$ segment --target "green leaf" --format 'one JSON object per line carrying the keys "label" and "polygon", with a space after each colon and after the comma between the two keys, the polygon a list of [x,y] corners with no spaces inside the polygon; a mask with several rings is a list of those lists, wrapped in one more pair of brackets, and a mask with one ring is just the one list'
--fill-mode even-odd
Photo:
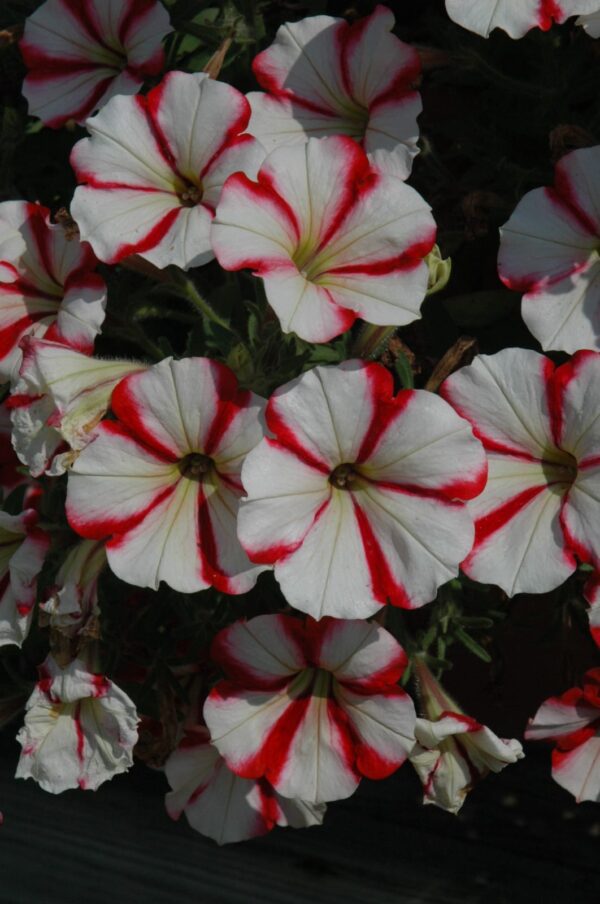
{"label": "green leaf", "polygon": [[492,662],[492,658],[489,653],[466,632],[462,628],[458,627],[455,630],[455,638],[459,641],[472,653],[486,663]]}
{"label": "green leaf", "polygon": [[414,388],[414,377],[410,363],[406,355],[401,351],[400,351],[394,363],[395,370],[400,380],[401,384],[404,389],[410,389]]}

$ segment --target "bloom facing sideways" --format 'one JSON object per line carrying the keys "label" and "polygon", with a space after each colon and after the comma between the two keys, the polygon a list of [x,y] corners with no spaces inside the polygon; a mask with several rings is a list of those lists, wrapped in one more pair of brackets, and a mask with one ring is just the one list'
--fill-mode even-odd
{"label": "bloom facing sideways", "polygon": [[125,360],[106,360],[91,357],[57,343],[27,338],[20,343],[24,354],[19,377],[7,402],[10,409],[13,428],[13,445],[20,459],[29,469],[32,476],[37,477],[45,473],[55,477],[65,472],[82,449],[91,441],[95,428],[108,409],[112,392],[119,381],[129,374],[145,370],[147,365]]}
{"label": "bloom facing sideways", "polygon": [[402,764],[414,743],[415,710],[411,698],[395,684],[406,668],[406,655],[392,635],[376,624],[358,620],[325,619],[319,623],[309,620],[305,624],[289,615],[262,615],[247,621],[238,621],[217,634],[210,653],[229,678],[213,687],[204,706],[204,716],[212,741],[232,771],[246,779],[265,777],[281,796],[318,804],[351,796],[362,776],[375,779],[386,778]]}
{"label": "bloom facing sideways", "polygon": [[32,778],[46,791],[56,794],[72,788],[95,790],[104,782],[129,769],[133,762],[132,751],[137,739],[138,717],[134,703],[118,686],[104,676],[91,673],[81,660],[75,660],[62,670],[50,655],[40,669],[40,678],[26,706],[25,722],[17,737],[22,749],[16,772],[16,778]]}
{"label": "bloom facing sideways", "polygon": [[230,173],[243,172],[253,178],[266,153],[254,138],[243,133],[250,116],[250,107],[243,95],[230,85],[210,79],[205,73],[193,74],[172,71],[145,97],[115,97],[85,125],[92,136],[77,143],[70,156],[79,182],[87,183],[76,189],[71,211],[84,239],[88,240],[101,261],[115,263],[135,252],[160,268],[173,264],[185,269],[206,263],[214,257],[209,240],[210,226],[223,184]]}
{"label": "bloom facing sideways", "polygon": [[595,12],[598,8],[598,0],[446,0],[446,9],[451,19],[463,27],[487,38],[493,29],[500,28],[513,38],[521,38],[531,29],[537,27],[545,31],[551,28],[554,22],[561,24],[570,16]]}
{"label": "bloom facing sideways", "polygon": [[48,210],[40,205],[17,201],[0,203],[0,275],[0,382],[16,378],[22,359],[19,343],[23,336],[31,334],[68,345],[90,354],[103,322],[106,303],[106,284],[94,271],[97,261],[89,245],[68,238],[62,226],[50,223]]}
{"label": "bloom facing sideways", "polygon": [[146,78],[159,73],[164,65],[164,55],[161,44],[163,37],[171,31],[168,15],[163,5],[155,0],[121,0],[117,4],[101,0],[47,0],[26,20],[24,36],[20,43],[20,49],[29,72],[23,83],[23,93],[28,101],[30,114],[38,117],[48,126],[58,128],[71,119],[81,124],[96,109],[104,105],[111,96],[135,94]]}
{"label": "bloom facing sideways", "polygon": [[235,376],[226,366],[205,358],[187,358],[176,362],[168,358],[144,371],[124,378],[112,393],[111,407],[118,420],[101,422],[91,443],[82,451],[69,473],[66,513],[72,528],[88,539],[110,538],[106,546],[109,566],[123,581],[157,589],[161,580],[180,592],[191,593],[213,586],[226,593],[247,593],[264,567],[251,564],[236,538],[236,514],[242,490],[239,475],[244,457],[262,437],[261,415],[263,400],[248,391],[239,390]]}
{"label": "bloom facing sideways", "polygon": [[299,828],[322,824],[326,808],[324,804],[311,804],[281,797],[264,779],[257,780],[241,778],[230,770],[210,740],[209,734],[204,727],[188,732],[164,765],[165,774],[173,790],[164,797],[167,811],[175,821],[184,812],[191,827],[221,844],[236,842],[266,834],[276,825]]}
{"label": "bloom facing sideways", "polygon": [[553,740],[556,745],[552,753],[552,776],[556,782],[575,796],[577,802],[588,800],[600,802],[600,668],[587,671],[583,681],[583,687],[572,688],[560,696],[547,699],[529,721],[525,736],[529,740]]}
{"label": "bloom facing sideways", "polygon": [[99,614],[98,601],[98,580],[101,572],[106,564],[106,553],[102,542],[90,540],[83,540],[71,547],[57,573],[54,584],[44,601],[40,603],[40,609],[45,615],[45,620],[51,627],[68,636],[78,635],[92,617]]}
{"label": "bloom facing sideways", "polygon": [[560,350],[572,353],[581,349],[600,350],[600,201],[600,146],[578,149],[562,157],[556,166],[554,187],[535,189],[524,196],[507,222],[502,228],[498,266],[500,278],[509,288],[524,292],[522,303],[523,320],[545,350]]}
{"label": "bloom facing sideways", "polygon": [[335,367],[317,367],[278,389],[267,403],[266,423],[274,438],[265,438],[247,458],[241,476],[247,493],[238,516],[238,535],[251,560],[275,565],[275,575],[289,604],[319,619],[325,614],[341,618],[368,617],[387,602],[407,608],[419,607],[433,599],[439,586],[457,575],[459,563],[473,546],[473,521],[462,501],[479,494],[486,480],[485,454],[469,427],[443,400],[424,390],[404,390],[394,397],[392,377],[382,365],[354,360]]}
{"label": "bloom facing sideways", "polygon": [[5,498],[13,489],[27,481],[27,477],[18,471],[20,464],[12,446],[11,439],[12,426],[9,411],[3,401],[0,405],[0,490]]}
{"label": "bloom facing sideways", "polygon": [[479,356],[473,364],[456,372],[443,383],[441,393],[463,417],[468,418],[487,451],[490,478],[482,494],[468,504],[475,519],[475,545],[462,567],[472,580],[499,585],[507,594],[548,592],[563,583],[576,568],[576,557],[598,568],[600,562],[600,353],[580,351],[568,363],[557,368],[547,357],[525,349],[506,349],[493,356]]}
{"label": "bloom facing sideways", "polygon": [[373,13],[351,25],[342,19],[325,16],[315,16],[281,26],[272,45],[254,58],[253,69],[260,86],[270,93],[252,92],[247,96],[252,108],[249,130],[269,150],[279,145],[301,142],[310,137],[321,137],[338,134],[347,135],[361,144],[375,168],[406,179],[418,150],[418,131],[417,118],[421,111],[420,95],[412,88],[421,71],[418,53],[393,35],[394,15],[386,6],[378,5]]}
{"label": "bloom facing sideways", "polygon": [[427,290],[428,268],[424,259],[435,243],[436,227],[429,208],[420,195],[396,177],[374,172],[362,148],[347,137],[311,138],[306,144],[280,147],[271,152],[260,169],[255,183],[242,174],[232,175],[224,186],[210,236],[218,262],[227,270],[253,269],[264,281],[267,298],[279,318],[284,332],[294,332],[309,342],[326,342],[348,329],[358,316],[373,324],[403,325],[416,319]]}
{"label": "bloom facing sideways", "polygon": [[27,509],[17,516],[0,511],[0,645],[13,644],[20,646],[29,631],[36,599],[37,579],[50,544],[47,534],[37,527],[38,515],[34,509]]}
{"label": "bloom facing sideways", "polygon": [[499,772],[507,765],[515,762],[523,757],[522,745],[515,739],[504,740],[497,737],[488,727],[465,715],[430,672],[423,662],[417,659],[414,664],[420,698],[428,718],[417,718],[415,728],[416,744],[410,754],[410,760],[423,784],[425,804],[433,804],[452,813],[458,812],[475,783],[492,772]]}

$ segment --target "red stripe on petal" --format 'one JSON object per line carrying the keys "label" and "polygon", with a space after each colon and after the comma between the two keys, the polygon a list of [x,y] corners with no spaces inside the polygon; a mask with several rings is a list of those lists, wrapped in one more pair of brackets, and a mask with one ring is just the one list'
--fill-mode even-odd
{"label": "red stripe on petal", "polygon": [[20,318],[20,319],[4,328],[0,329],[0,361],[8,356],[17,346],[19,341],[25,332],[33,326],[38,321],[49,316],[49,312],[35,312]]}
{"label": "red stripe on petal", "polygon": [[588,214],[580,205],[575,191],[570,181],[570,175],[563,162],[562,168],[560,160],[556,167],[554,188],[548,188],[545,190],[548,197],[563,210],[566,206],[567,211],[577,220],[581,228],[592,236],[598,235],[598,224],[593,221]]}
{"label": "red stripe on petal", "polygon": [[[563,417],[565,395],[569,387],[580,375],[580,371],[588,361],[600,359],[600,355],[590,350],[580,350],[573,355],[570,361],[555,369],[552,364],[552,378],[549,384],[548,396],[549,396],[554,441],[560,446],[565,439],[563,435],[564,426]],[[585,464],[580,462],[580,467],[590,466],[591,458]]]}
{"label": "red stripe on petal", "polygon": [[390,373],[381,365],[369,365],[367,375],[372,388],[373,397],[375,404],[372,418],[361,445],[356,458],[357,463],[365,463],[373,453],[382,436],[388,428],[395,420],[400,418],[403,412],[416,396],[414,391],[408,390],[400,391],[395,398],[391,397],[393,392],[393,379]]}
{"label": "red stripe on petal", "polygon": [[388,603],[403,608],[410,609],[414,607],[406,590],[395,578],[380,546],[379,541],[369,521],[368,517],[360,507],[354,494],[351,494],[355,515],[360,533],[366,561],[370,576],[371,587],[374,599],[382,605]]}
{"label": "red stripe on petal", "polygon": [[538,26],[541,30],[546,31],[550,29],[555,21],[559,23],[564,21],[565,15],[559,4],[554,0],[540,0],[536,21]]}
{"label": "red stripe on petal", "polygon": [[[236,644],[236,638],[232,636],[232,631],[239,622],[234,624],[220,631],[215,637],[210,648],[210,659],[219,665],[228,678],[249,689],[274,689],[283,687],[290,682],[290,675],[279,676],[269,679],[256,674],[250,662],[235,656]],[[277,620],[278,630],[288,638],[292,647],[296,648],[300,656],[304,659],[305,639],[304,625],[299,619],[288,615],[277,614],[269,617]]]}
{"label": "red stripe on petal", "polygon": [[81,536],[88,539],[102,539],[113,536],[107,543],[107,548],[118,548],[127,542],[127,533],[141,523],[148,514],[175,492],[176,484],[163,489],[157,490],[151,502],[140,511],[126,518],[120,519],[114,516],[103,519],[87,520],[78,517],[73,511],[67,499],[66,510],[67,519],[71,527]]}
{"label": "red stripe on petal", "polygon": [[[563,500],[563,505],[561,509],[559,517],[560,523],[565,539],[567,548],[566,553],[573,552],[582,563],[593,565],[597,568],[600,568],[600,558],[597,552],[593,549],[588,549],[584,544],[571,530],[567,521],[565,512],[569,499],[569,493],[568,491]],[[574,566],[576,564],[571,554],[570,560]]]}
{"label": "red stripe on petal", "polygon": [[180,205],[165,214],[143,238],[136,242],[120,245],[107,263],[116,263],[133,254],[141,254],[156,247],[165,237],[177,219],[183,209]]}
{"label": "red stripe on petal", "polygon": [[433,248],[436,238],[435,228],[427,237],[414,243],[401,254],[395,257],[371,263],[356,264],[327,268],[327,275],[349,275],[353,274],[379,276],[387,275],[398,272],[409,272],[422,264],[424,258]]}
{"label": "red stripe on petal", "polygon": [[[326,231],[321,238],[319,245],[315,252],[316,255],[325,249],[345,222],[350,212],[356,205],[358,195],[373,191],[378,183],[380,176],[372,170],[370,162],[364,150],[351,138],[344,136],[336,136],[328,139],[332,151],[335,142],[338,146],[335,152],[337,156],[346,158],[346,164],[344,168],[343,183],[336,186],[338,193],[338,205],[334,216]],[[327,272],[346,272],[344,268]]]}
{"label": "red stripe on petal", "polygon": [[475,538],[473,550],[462,564],[463,571],[470,567],[480,548],[491,536],[503,528],[531,502],[544,492],[548,492],[548,488],[545,484],[540,486],[529,488],[516,495],[479,519],[475,523]]}
{"label": "red stripe on petal", "polygon": [[[222,155],[225,150],[237,145],[253,143],[254,139],[249,135],[242,135],[249,122],[251,114],[251,107],[245,96],[236,91],[239,96],[239,101],[241,108],[236,118],[233,122],[227,129],[221,143],[199,174],[200,180],[204,179],[206,175]],[[230,86],[232,91],[235,90]]]}
{"label": "red stripe on petal", "polygon": [[105,429],[114,432],[120,431],[122,435],[126,436],[144,445],[153,453],[167,462],[174,462],[179,460],[179,453],[166,446],[152,433],[143,419],[143,407],[136,398],[135,389],[136,378],[143,377],[143,373],[136,373],[128,376],[119,382],[113,391],[111,398],[111,406],[112,410],[123,424],[118,426],[111,422],[105,422]]}
{"label": "red stripe on petal", "polygon": [[265,411],[265,419],[268,429],[276,436],[276,440],[266,439],[273,448],[279,446],[294,453],[306,464],[321,473],[329,476],[331,469],[329,465],[325,460],[317,458],[312,452],[303,445],[301,440],[295,433],[293,427],[286,422],[283,412],[277,410],[278,398],[275,394],[269,399]]}

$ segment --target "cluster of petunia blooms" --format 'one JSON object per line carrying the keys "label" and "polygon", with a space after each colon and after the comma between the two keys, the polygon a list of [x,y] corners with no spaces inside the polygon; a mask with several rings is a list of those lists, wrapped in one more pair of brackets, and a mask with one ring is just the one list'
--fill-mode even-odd
{"label": "cluster of petunia blooms", "polygon": [[[419,318],[437,229],[426,201],[406,184],[417,149],[419,56],[392,34],[393,16],[383,5],[355,24],[321,15],[283,26],[252,67],[262,89],[247,95],[205,74],[169,73],[145,96],[134,93],[164,65],[160,41],[170,29],[166,10],[154,1],[47,0],[27,22],[21,48],[30,71],[23,88],[32,112],[52,127],[83,120],[90,135],[75,145],[71,161],[79,182],[70,211],[79,231],[51,222],[49,210],[22,200],[0,204],[0,377],[11,386],[0,421],[3,490],[28,479],[15,466],[8,440],[31,477],[67,481],[66,519],[80,538],[64,558],[51,591],[38,601],[37,583],[51,540],[37,513],[39,490],[31,480],[22,514],[0,513],[0,644],[23,644],[34,617],[70,642],[76,657],[48,656],[27,707],[18,772],[54,794],[73,787],[92,789],[130,766],[138,734],[136,705],[87,655],[99,630],[98,579],[105,567],[134,587],[246,594],[264,570],[273,570],[286,610],[231,623],[213,639],[209,659],[224,674],[180,724],[177,746],[166,761],[168,812],[221,843],[260,835],[276,825],[307,826],[322,822],[326,803],[351,796],[362,778],[385,779],[408,758],[422,781],[425,801],[457,813],[475,780],[523,757],[518,740],[504,740],[460,710],[417,652],[411,659],[419,710],[399,683],[410,659],[382,623],[388,605],[413,610],[434,600],[440,587],[463,570],[472,580],[499,585],[507,594],[550,592],[584,563],[592,568],[587,594],[595,637],[600,627],[600,426],[600,147],[575,151],[558,163],[555,186],[527,194],[503,230],[499,275],[523,294],[523,318],[544,349],[575,354],[559,367],[542,353],[515,348],[482,357],[446,378],[439,395],[423,390],[395,390],[392,375],[382,364],[357,359],[305,371],[264,399],[241,387],[227,365],[201,356],[149,363],[92,356],[105,314],[107,290],[95,267],[137,255],[157,267],[194,268],[215,258],[224,270],[252,270],[283,329],[316,344],[339,336],[359,318],[374,325],[400,326]],[[545,702],[530,723],[527,737],[555,739],[554,777],[580,800],[600,800],[600,672],[595,670],[580,687]],[[447,2],[450,13],[472,28],[475,3]],[[509,23],[526,2],[493,4]],[[594,12],[587,3],[564,4],[565,14]]]}

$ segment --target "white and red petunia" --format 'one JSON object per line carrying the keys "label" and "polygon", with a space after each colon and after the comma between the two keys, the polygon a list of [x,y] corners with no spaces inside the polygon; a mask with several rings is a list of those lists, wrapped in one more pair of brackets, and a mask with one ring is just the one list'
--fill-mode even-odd
{"label": "white and red petunia", "polygon": [[67,515],[74,530],[88,539],[110,538],[106,546],[109,565],[118,576],[129,583],[157,589],[161,580],[180,592],[190,593],[214,586],[225,593],[247,593],[264,567],[251,564],[236,538],[236,516],[242,489],[240,474],[242,461],[263,435],[261,419],[263,400],[249,391],[239,389],[234,373],[226,366],[206,358],[188,358],[178,361],[168,358],[141,373],[127,376],[112,393],[111,408],[117,419],[100,423],[91,442],[79,455],[68,474]]}
{"label": "white and red petunia", "polygon": [[19,471],[20,462],[14,451],[11,440],[12,428],[9,410],[4,402],[0,406],[0,491],[5,497],[14,489],[27,481],[27,477]]}
{"label": "white and red petunia", "polygon": [[171,71],[146,97],[115,97],[85,125],[92,136],[77,143],[71,153],[71,162],[79,181],[86,184],[76,189],[71,211],[83,238],[90,242],[99,259],[110,264],[135,253],[161,268],[173,264],[186,269],[204,264],[214,257],[209,240],[210,227],[223,184],[230,174],[240,171],[253,179],[265,155],[264,149],[254,138],[244,133],[250,116],[250,107],[244,96],[230,85],[210,79],[205,73],[189,74]]}
{"label": "white and red petunia", "polygon": [[50,655],[40,669],[40,679],[27,703],[25,721],[17,737],[22,749],[16,772],[16,778],[32,778],[46,791],[56,794],[72,788],[95,790],[104,782],[129,769],[133,761],[132,752],[138,736],[137,725],[139,721],[134,703],[118,686],[101,674],[92,673],[81,660],[75,660],[62,670]]}
{"label": "white and red petunia", "polygon": [[39,514],[33,509],[27,509],[17,516],[0,511],[0,645],[13,644],[20,646],[27,635],[31,624],[36,597],[38,575],[42,568],[50,543],[48,535],[37,526]]}
{"label": "white and red petunia", "polygon": [[482,494],[468,504],[475,519],[475,545],[461,567],[475,581],[497,584],[510,596],[520,592],[537,593],[549,591],[563,583],[576,568],[576,558],[600,568],[600,353],[580,351],[567,363],[557,368],[549,358],[525,349],[505,349],[494,356],[479,356],[473,364],[456,372],[442,385],[441,393],[473,427],[488,453],[489,480]]}
{"label": "white and red petunia", "polygon": [[348,137],[338,136],[309,140],[303,145],[283,146],[271,152],[260,169],[255,183],[241,173],[231,176],[225,184],[211,232],[213,248],[220,265],[229,271],[250,268],[263,279],[267,298],[279,318],[284,332],[293,332],[310,342],[326,342],[349,328],[358,316],[373,324],[402,325],[417,319],[427,290],[428,268],[424,259],[435,243],[436,227],[428,205],[419,194],[396,177],[374,172],[363,150]]}
{"label": "white and red petunia", "polygon": [[278,145],[304,142],[307,138],[346,134],[361,144],[375,168],[405,179],[409,176],[418,148],[419,132],[417,118],[422,108],[419,94],[414,88],[421,72],[418,53],[391,33],[395,22],[392,10],[379,4],[372,14],[351,24],[342,19],[321,15],[282,25],[277,32],[274,43],[253,60],[253,70],[260,85],[269,93],[251,92],[247,96],[253,110],[249,130],[269,151]]}
{"label": "white and red petunia", "polygon": [[58,128],[70,120],[80,123],[114,96],[135,94],[147,78],[159,74],[165,64],[161,40],[172,30],[165,7],[156,0],[46,0],[26,21],[20,49],[29,72],[23,83],[23,93],[28,101],[30,114],[40,118],[47,126]]}
{"label": "white and red petunia", "polygon": [[192,828],[221,844],[236,842],[266,834],[277,825],[299,828],[322,824],[326,808],[324,804],[312,804],[282,797],[263,779],[245,779],[233,773],[210,741],[210,735],[205,728],[199,727],[187,732],[177,748],[165,763],[164,770],[172,791],[165,796],[166,810],[175,821],[183,812]]}
{"label": "white and red petunia", "polygon": [[598,0],[446,0],[446,9],[451,19],[463,27],[487,38],[493,29],[500,28],[513,38],[521,38],[530,30],[537,27],[545,31],[551,28],[554,22],[561,24],[570,16],[595,12],[598,8]]}
{"label": "white and red petunia", "polygon": [[23,337],[30,334],[67,345],[86,353],[91,353],[96,336],[100,331],[105,316],[106,286],[102,278],[94,271],[97,261],[89,245],[68,237],[62,226],[50,223],[49,211],[40,205],[17,201],[0,203],[0,340],[0,382],[16,379],[22,359],[19,343]]}
{"label": "white and red petunia", "polygon": [[407,664],[407,656],[392,635],[374,623],[358,620],[325,619],[318,623],[308,619],[306,624],[291,616],[267,615],[236,622],[216,635],[210,655],[223,669],[228,679],[213,687],[204,706],[204,716],[213,742],[232,771],[246,779],[266,778],[281,796],[316,803],[350,797],[362,777],[382,780],[396,770],[405,760],[414,743],[415,710],[411,698],[396,684]]}
{"label": "white and red petunia", "polygon": [[554,741],[556,745],[552,752],[552,774],[555,781],[575,796],[577,803],[588,800],[600,802],[600,668],[595,668],[587,672],[583,680],[583,687],[572,688],[561,695],[547,699],[529,721],[525,736],[527,740],[545,740]]}
{"label": "white and red petunia", "polygon": [[492,772],[496,773],[523,757],[522,745],[515,739],[506,740],[498,738],[490,729],[463,713],[421,660],[416,659],[414,663],[419,697],[427,718],[416,718],[415,730],[416,744],[410,754],[410,759],[423,785],[425,804],[432,804],[453,813],[458,813],[464,802],[467,794],[477,782]]}
{"label": "white and red petunia", "polygon": [[403,390],[394,397],[392,376],[382,365],[354,360],[335,367],[317,367],[276,390],[266,408],[266,423],[273,437],[264,439],[248,457],[241,474],[247,497],[243,500],[238,519],[238,535],[251,560],[275,565],[275,575],[289,604],[317,618],[327,615],[344,618],[368,617],[388,602],[408,609],[433,600],[439,586],[457,575],[459,562],[470,551],[474,537],[472,519],[463,501],[480,493],[486,481],[485,453],[466,422],[436,395],[422,390]]}
{"label": "white and red petunia", "polygon": [[80,452],[92,439],[95,428],[108,409],[112,392],[119,381],[126,376],[146,369],[146,365],[137,362],[118,359],[109,360],[94,358],[55,342],[26,338],[21,344],[24,356],[19,377],[6,403],[11,412],[13,431],[13,445],[20,459],[34,477],[47,473],[51,476],[58,476],[67,470]]}
{"label": "white and red petunia", "polygon": [[498,267],[500,277],[508,287],[524,293],[522,304],[522,316],[528,328],[546,350],[560,350],[572,353],[581,349],[600,350],[600,179],[600,146],[576,150],[566,155],[556,164],[554,187],[535,189],[524,196],[507,222],[502,228]]}
{"label": "white and red petunia", "polygon": [[593,38],[600,38],[600,8],[599,10],[588,15],[580,16],[577,20],[576,24],[581,25],[588,34]]}
{"label": "white and red petunia", "polygon": [[98,599],[98,579],[106,564],[106,555],[104,545],[101,541],[81,540],[70,548],[56,575],[53,586],[48,589],[44,601],[40,603],[40,609],[44,614],[44,621],[54,629],[67,636],[79,634],[86,626],[91,618],[99,614]]}

